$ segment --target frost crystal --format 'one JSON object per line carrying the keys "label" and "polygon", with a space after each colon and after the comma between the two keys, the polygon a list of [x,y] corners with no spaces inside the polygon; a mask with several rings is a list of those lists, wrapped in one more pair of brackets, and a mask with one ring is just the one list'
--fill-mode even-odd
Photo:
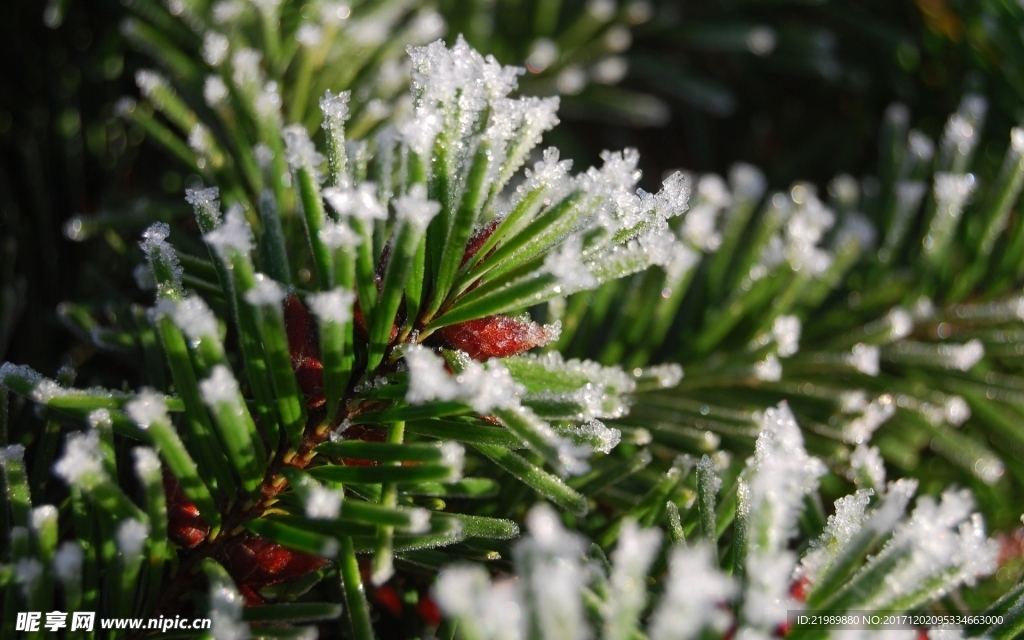
{"label": "frost crystal", "polygon": [[513,380],[507,369],[497,360],[492,360],[483,365],[474,361],[466,361],[464,371],[453,377],[446,372],[444,360],[425,347],[414,345],[406,349],[405,361],[409,371],[409,384],[405,399],[411,404],[422,404],[433,400],[460,401],[472,406],[478,413],[487,414],[496,408],[517,408],[523,388]]}
{"label": "frost crystal", "polygon": [[15,581],[23,586],[26,599],[30,599],[30,594],[34,591],[39,581],[42,577],[44,569],[42,563],[38,560],[34,558],[20,558],[14,565],[14,577]]}
{"label": "frost crystal", "polygon": [[286,296],[284,289],[275,281],[265,274],[257,273],[255,277],[255,285],[244,294],[245,301],[254,306],[261,307],[279,308]]}
{"label": "frost crystal", "polygon": [[317,151],[306,130],[302,125],[289,125],[283,131],[286,145],[286,158],[293,171],[298,171],[304,169],[310,171],[317,183],[321,182],[319,168],[325,158]]}
{"label": "frost crystal", "polygon": [[588,268],[581,260],[583,241],[582,236],[574,236],[563,243],[559,250],[550,253],[545,257],[544,265],[548,272],[555,277],[558,285],[562,289],[561,293],[567,294],[595,287],[599,283]]}
{"label": "frost crystal", "polygon": [[654,365],[646,369],[643,373],[654,378],[662,388],[671,388],[676,386],[683,379],[684,373],[683,369],[680,365],[673,363],[668,364]]}
{"label": "frost crystal", "polygon": [[143,69],[136,72],[135,77],[136,84],[139,88],[142,95],[147,98],[153,99],[155,93],[161,90],[168,90],[169,86],[166,79],[158,73],[152,70]]}
{"label": "frost crystal", "polygon": [[442,459],[445,465],[453,469],[457,476],[461,476],[463,470],[465,459],[465,449],[461,444],[454,442],[445,442],[440,445]]}
{"label": "frost crystal", "polygon": [[799,343],[802,327],[801,321],[796,316],[786,315],[776,317],[773,323],[772,330],[772,335],[777,345],[777,353],[780,358],[786,358],[795,354],[799,349]]}
{"label": "frost crystal", "polygon": [[[165,223],[154,223],[142,235],[143,239],[140,246],[146,255],[151,270],[157,282],[157,298],[177,298],[182,294],[181,279],[183,271],[175,251],[167,241],[170,231],[169,226]],[[161,281],[157,274],[157,263],[171,270],[171,281]]]}
{"label": "frost crystal", "polygon": [[736,198],[744,201],[755,202],[761,198],[767,186],[766,178],[760,169],[752,165],[744,163],[735,163],[729,170],[729,183],[733,193]]}
{"label": "frost crystal", "polygon": [[54,473],[65,481],[70,486],[88,489],[108,479],[102,464],[102,455],[100,450],[99,435],[95,430],[87,433],[75,432],[67,436],[64,455],[54,464]]}
{"label": "frost crystal", "polygon": [[330,205],[343,219],[350,216],[362,221],[385,220],[387,216],[387,208],[379,202],[375,194],[377,188],[375,184],[368,182],[361,182],[357,188],[330,187],[323,191],[324,198]]}
{"label": "frost crystal", "polygon": [[214,366],[210,377],[200,382],[200,389],[204,402],[213,407],[220,403],[236,404],[240,395],[240,390],[237,382],[227,366],[221,364]]}
{"label": "frost crystal", "polygon": [[126,557],[133,557],[138,555],[142,552],[143,546],[149,534],[149,525],[141,522],[133,518],[128,518],[119,525],[115,535],[116,542],[119,552]]}
{"label": "frost crystal", "polygon": [[769,353],[764,360],[755,363],[753,368],[755,376],[760,380],[767,381],[777,381],[781,379],[782,373],[782,366],[777,357],[774,353]]}
{"label": "frost crystal", "polygon": [[218,640],[247,640],[250,636],[249,626],[242,621],[242,612],[244,604],[244,599],[233,586],[223,585],[216,585],[211,588],[210,599],[210,617],[212,621],[212,636]]}
{"label": "frost crystal", "polygon": [[850,463],[852,472],[850,480],[856,480],[858,475],[862,475],[868,479],[872,486],[882,489],[885,484],[886,472],[883,460],[878,447],[869,447],[864,444],[858,444],[851,454]]}
{"label": "frost crystal", "polygon": [[343,499],[343,493],[335,489],[318,485],[310,487],[304,501],[305,513],[308,518],[334,520],[339,516]]}
{"label": "frost crystal", "polygon": [[17,365],[10,362],[4,362],[0,367],[0,387],[9,388],[12,380],[19,379],[24,381],[33,386],[37,385],[45,379],[41,374],[30,367],[26,365]]}
{"label": "frost crystal", "polygon": [[758,531],[763,543],[755,543],[758,553],[770,553],[783,547],[795,532],[794,525],[797,513],[802,509],[804,495],[817,487],[818,478],[826,471],[822,462],[809,456],[804,448],[801,432],[788,405],[784,402],[777,406],[766,409],[761,420],[761,431],[755,446],[754,472],[749,482],[752,525]]}
{"label": "frost crystal", "polygon": [[896,406],[891,395],[885,394],[874,400],[864,408],[862,415],[856,418],[843,427],[843,439],[850,444],[859,444],[869,442],[875,430],[887,421],[895,414]]}
{"label": "frost crystal", "polygon": [[714,550],[704,544],[691,548],[677,547],[673,549],[669,562],[669,573],[665,593],[654,612],[649,630],[650,640],[689,640],[700,637],[702,629],[710,629],[718,633],[725,633],[733,620],[727,609],[720,607],[723,603],[732,599],[738,592],[737,583],[718,569]]}
{"label": "frost crystal", "polygon": [[344,91],[335,95],[328,90],[325,95],[320,99],[319,104],[321,110],[324,118],[322,127],[326,130],[330,130],[341,131],[349,117],[349,109],[348,105],[350,97],[350,91]]}
{"label": "frost crystal", "polygon": [[572,427],[568,430],[577,436],[582,440],[594,451],[608,454],[620,443],[622,435],[618,429],[608,427],[598,420],[589,420],[587,423]]}
{"label": "frost crystal", "polygon": [[909,555],[886,574],[883,585],[866,606],[884,607],[898,598],[905,598],[926,587],[929,592],[935,588],[934,581],[938,580],[941,589],[950,589],[961,583],[973,584],[976,577],[988,574],[995,570],[999,549],[998,543],[986,538],[980,518],[971,516],[973,501],[968,490],[949,490],[945,492],[938,503],[930,496],[920,497],[909,521],[900,525],[884,549],[869,564],[876,562],[899,550],[905,550]]}
{"label": "frost crystal", "polygon": [[635,520],[627,519],[622,524],[615,549],[612,554],[613,567],[609,580],[609,593],[603,613],[604,621],[604,638],[626,638],[637,621],[646,601],[646,575],[661,546],[662,531],[655,528],[641,529]]}
{"label": "frost crystal", "polygon": [[310,295],[307,299],[311,311],[322,322],[327,322],[341,324],[349,322],[352,318],[352,310],[355,299],[355,294],[342,288],[336,288],[331,291]]}
{"label": "frost crystal", "polygon": [[203,97],[206,104],[213,109],[226,104],[229,94],[229,90],[221,77],[216,75],[207,75],[204,81],[203,92]]}
{"label": "frost crystal", "polygon": [[185,201],[194,208],[197,217],[212,227],[218,226],[221,222],[219,192],[218,187],[212,187],[201,189],[186,189]]}
{"label": "frost crystal", "polygon": [[835,503],[835,513],[829,516],[823,533],[818,539],[811,542],[811,549],[802,559],[797,575],[807,578],[813,582],[832,562],[844,547],[862,527],[866,508],[874,493],[873,489],[858,489],[855,494],[838,499]]}
{"label": "frost crystal", "polygon": [[229,46],[229,41],[227,37],[214,31],[210,30],[205,33],[203,38],[202,55],[205,62],[212,67],[217,67],[227,58]]}
{"label": "frost crystal", "polygon": [[584,547],[582,539],[563,528],[558,515],[550,506],[542,504],[533,508],[526,517],[528,534],[514,549],[513,555],[515,566],[531,602],[543,637],[570,640],[584,640],[589,635],[579,594],[585,582],[585,571],[579,560]]}
{"label": "frost crystal", "polygon": [[476,632],[475,636],[492,640],[519,640],[525,637],[527,625],[520,583],[512,580],[491,584],[486,570],[476,565],[454,565],[443,570],[438,577],[433,593],[439,607],[447,614],[460,620],[460,624],[473,625],[470,629]]}
{"label": "frost crystal", "polygon": [[84,555],[81,545],[76,541],[70,540],[62,543],[55,553],[53,560],[53,566],[55,575],[61,582],[66,584],[77,582],[80,578]]}
{"label": "frost crystal", "polygon": [[427,200],[427,194],[426,187],[420,183],[412,186],[408,194],[397,198],[392,201],[397,220],[405,222],[420,230],[426,229],[427,225],[440,210],[442,206],[436,202]]}
{"label": "frost crystal", "polygon": [[56,526],[58,514],[56,507],[52,505],[42,505],[32,509],[30,516],[30,523],[33,531],[39,532],[45,527],[51,525]]}
{"label": "frost crystal", "polygon": [[205,234],[204,238],[218,253],[224,259],[229,257],[229,251],[236,251],[247,256],[252,250],[252,231],[244,216],[241,206],[236,203],[227,212],[223,223],[211,232]]}
{"label": "frost crystal", "polygon": [[154,423],[169,425],[170,423],[165,397],[154,390],[146,388],[141,391],[135,399],[125,405],[125,410],[132,419],[143,429],[149,428]]}
{"label": "frost crystal", "polygon": [[331,249],[340,249],[351,250],[359,246],[363,239],[355,233],[348,224],[341,222],[335,222],[327,219],[319,233],[319,237],[322,243],[327,247]]}
{"label": "frost crystal", "polygon": [[173,321],[186,335],[190,341],[197,342],[207,339],[218,340],[218,326],[216,318],[203,299],[198,296],[193,295],[187,297],[175,306],[171,315]]}
{"label": "frost crystal", "polygon": [[878,347],[873,345],[857,344],[852,348],[850,353],[846,355],[846,362],[858,371],[869,376],[877,376],[880,371],[880,366],[879,362],[880,354]]}
{"label": "frost crystal", "polygon": [[139,478],[148,483],[153,483],[161,481],[161,467],[158,455],[154,449],[147,447],[137,447],[133,449],[133,454],[135,461],[135,472]]}
{"label": "frost crystal", "polygon": [[966,343],[961,345],[943,345],[939,347],[940,356],[943,356],[946,360],[948,368],[956,369],[962,371],[968,371],[984,357],[984,347],[980,340],[973,339]]}

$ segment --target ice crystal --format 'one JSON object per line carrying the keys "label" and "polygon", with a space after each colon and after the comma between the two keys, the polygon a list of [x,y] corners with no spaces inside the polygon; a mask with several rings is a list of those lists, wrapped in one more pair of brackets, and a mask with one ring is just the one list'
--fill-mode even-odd
{"label": "ice crystal", "polygon": [[872,489],[858,489],[855,494],[846,496],[835,501],[835,513],[829,516],[823,534],[817,539],[811,542],[811,550],[802,557],[797,574],[813,582],[829,566],[843,548],[861,528],[865,518],[865,511],[874,493]]}
{"label": "ice crystal", "polygon": [[169,225],[165,223],[153,223],[143,234],[140,246],[146,255],[151,270],[156,274],[157,270],[156,264],[161,264],[170,269],[171,281],[162,281],[157,277],[157,298],[177,298],[182,295],[181,280],[183,269],[180,264],[175,250],[167,241],[170,231]]}
{"label": "ice crystal", "polygon": [[878,347],[873,345],[857,344],[851,349],[850,353],[846,355],[846,360],[848,364],[861,373],[871,376],[877,376],[880,371],[880,363],[879,365],[880,353]]}
{"label": "ice crystal", "polygon": [[115,538],[118,550],[124,557],[133,557],[140,554],[144,544],[149,535],[150,526],[133,518],[127,518],[120,523],[115,534]]}
{"label": "ice crystal", "polygon": [[209,75],[204,79],[203,92],[203,97],[206,104],[212,108],[217,108],[226,104],[229,96],[229,90],[223,79],[219,76],[215,75]]}
{"label": "ice crystal", "polygon": [[872,487],[884,488],[886,476],[885,466],[878,447],[869,447],[863,443],[857,445],[851,454],[850,461],[852,474],[851,480],[855,480],[860,473],[870,482]]}
{"label": "ice crystal", "polygon": [[544,265],[547,270],[556,280],[563,294],[568,294],[578,291],[592,288],[597,285],[597,280],[586,265],[581,260],[583,241],[581,236],[575,236],[563,243],[559,250],[548,254],[545,258]]}
{"label": "ice crystal", "polygon": [[341,324],[349,322],[352,318],[352,311],[355,300],[355,293],[341,288],[336,288],[330,291],[311,295],[307,300],[313,314],[317,316],[320,321]]}
{"label": "ice crystal", "polygon": [[240,390],[237,382],[228,367],[224,365],[216,365],[208,378],[199,383],[200,389],[204,402],[213,407],[220,403],[236,404],[240,396]]}
{"label": "ice crystal", "polygon": [[777,357],[774,353],[768,353],[764,360],[754,363],[754,374],[757,379],[767,381],[777,381],[781,379],[782,373],[782,366]]}
{"label": "ice crystal", "polygon": [[155,423],[170,424],[165,396],[151,389],[146,388],[139,392],[136,398],[125,405],[125,410],[128,414],[138,425],[144,429]]}
{"label": "ice crystal", "polygon": [[319,166],[324,162],[323,156],[319,153],[311,140],[307,131],[302,125],[288,125],[283,131],[286,147],[286,158],[293,171],[304,169],[310,171],[316,182],[320,182]]}
{"label": "ice crystal", "polygon": [[222,224],[210,232],[205,234],[204,239],[225,259],[231,256],[229,252],[234,251],[247,255],[252,251],[253,241],[252,231],[244,216],[241,206],[237,203],[228,209]]}
{"label": "ice crystal", "polygon": [[864,409],[862,415],[847,423],[843,428],[843,438],[847,443],[854,444],[867,443],[875,431],[895,414],[896,406],[891,395],[884,394],[867,405]]}
{"label": "ice crystal", "polygon": [[412,404],[421,404],[434,400],[456,400],[470,405],[479,413],[486,415],[496,408],[517,408],[523,388],[511,378],[507,369],[497,360],[492,360],[484,365],[467,360],[465,370],[454,376],[449,375],[445,369],[444,360],[425,347],[415,345],[408,348],[405,353],[405,361],[409,371],[409,384],[405,399]]}
{"label": "ice crystal", "polygon": [[661,546],[662,532],[657,528],[641,529],[635,520],[627,519],[621,525],[616,546],[611,557],[613,566],[609,581],[609,595],[603,612],[604,624],[604,638],[620,638],[628,636],[630,630],[635,626],[646,601],[646,575]]}
{"label": "ice crystal", "polygon": [[171,316],[174,322],[185,334],[190,340],[197,343],[206,339],[218,339],[219,333],[217,319],[202,298],[196,295],[192,295],[187,297],[182,301],[174,306]]}
{"label": "ice crystal", "polygon": [[211,587],[210,600],[210,617],[212,621],[212,636],[218,640],[247,640],[250,636],[249,626],[242,621],[242,612],[244,605],[244,599],[233,586],[218,584]]}
{"label": "ice crystal", "polygon": [[32,509],[30,513],[30,524],[33,531],[40,532],[45,528],[51,526],[56,526],[58,513],[56,507],[52,505],[42,505]]}
{"label": "ice crystal", "polygon": [[514,562],[537,622],[547,637],[556,637],[568,640],[585,640],[589,635],[579,594],[585,579],[585,570],[579,560],[584,547],[582,539],[562,526],[558,514],[551,507],[542,504],[532,509],[526,517],[528,536],[515,546],[513,553]]}
{"label": "ice crystal", "polygon": [[84,557],[84,553],[81,544],[74,540],[69,540],[62,543],[57,550],[54,556],[53,561],[54,572],[59,581],[66,584],[77,582],[80,578]]}
{"label": "ice crystal", "polygon": [[250,305],[261,307],[279,308],[287,295],[281,285],[265,274],[259,273],[255,277],[255,284],[252,288],[245,292],[244,298]]}
{"label": "ice crystal", "polygon": [[344,494],[339,490],[316,484],[309,488],[304,498],[305,513],[307,517],[315,519],[336,519],[340,512]]}
{"label": "ice crystal", "polygon": [[798,352],[802,325],[798,317],[790,315],[783,315],[775,318],[772,327],[772,335],[777,345],[777,355],[781,358],[786,358],[791,356]]}
{"label": "ice crystal", "polygon": [[434,216],[440,211],[441,207],[439,203],[428,200],[426,188],[423,184],[416,184],[410,189],[408,194],[394,199],[392,203],[395,210],[396,219],[411,225],[421,230],[425,229]]}
{"label": "ice crystal", "polygon": [[591,420],[578,426],[570,427],[569,431],[577,436],[595,451],[608,454],[618,445],[621,440],[621,433],[618,429],[610,428],[598,420]]}
{"label": "ice crystal", "polygon": [[161,477],[161,465],[156,451],[148,447],[137,447],[133,449],[133,454],[135,462],[134,468],[137,476],[145,482],[150,483],[159,482]]}
{"label": "ice crystal", "polygon": [[669,572],[665,594],[654,611],[648,634],[651,640],[689,640],[700,637],[701,630],[708,629],[723,634],[732,622],[732,615],[720,605],[730,600],[738,593],[738,586],[734,580],[718,569],[714,550],[704,544],[692,548],[678,547],[673,549],[669,561]]}
{"label": "ice crystal", "polygon": [[212,67],[217,67],[226,59],[229,51],[229,41],[227,37],[215,31],[210,30],[205,33],[203,37],[202,56],[205,62]]}
{"label": "ice crystal", "polygon": [[387,208],[378,201],[375,194],[376,185],[368,182],[363,182],[356,189],[332,187],[324,190],[323,194],[325,199],[338,214],[343,218],[351,216],[364,221],[382,220],[387,218]]}
{"label": "ice crystal", "polygon": [[751,517],[758,521],[753,525],[761,537],[754,539],[754,548],[760,553],[768,554],[783,547],[795,531],[794,525],[797,513],[802,509],[804,495],[816,488],[818,479],[826,471],[820,460],[809,456],[804,448],[801,432],[788,405],[784,402],[777,406],[766,409],[761,420],[761,432],[756,442],[753,468],[754,472],[749,480]]}
{"label": "ice crystal", "polygon": [[93,430],[86,433],[76,432],[67,435],[64,454],[54,465],[54,473],[61,478],[70,486],[88,489],[108,479],[106,472],[103,466],[98,432]]}

